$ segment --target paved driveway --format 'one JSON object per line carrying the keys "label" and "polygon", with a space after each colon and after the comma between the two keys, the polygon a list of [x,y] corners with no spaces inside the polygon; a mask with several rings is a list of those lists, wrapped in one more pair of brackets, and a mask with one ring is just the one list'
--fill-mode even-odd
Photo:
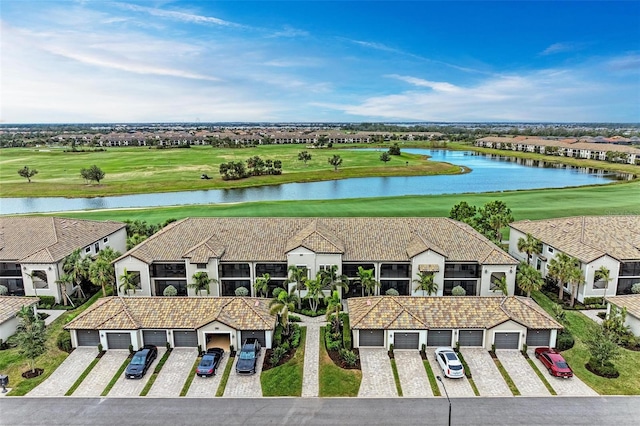
{"label": "paved driveway", "polygon": [[519,350],[498,350],[496,353],[503,366],[515,384],[522,396],[550,396],[549,391],[529,364]]}
{"label": "paved driveway", "polygon": [[503,378],[494,361],[486,349],[480,348],[463,348],[461,351],[472,373],[472,377],[480,395],[481,396],[513,396],[513,395]]}
{"label": "paved driveway", "polygon": [[[441,369],[437,361],[436,361],[434,352],[436,348],[434,347],[427,347],[426,350],[427,357],[432,370],[435,376],[441,376],[445,382],[446,390],[448,393],[449,397],[473,397],[475,394],[467,378],[465,377],[458,379],[451,379],[444,377]],[[442,383],[438,381],[437,383],[441,393],[444,397],[445,393]]]}
{"label": "paved driveway", "polygon": [[394,355],[404,397],[432,397],[433,395],[428,379],[427,375],[420,352],[416,350],[395,350]]}
{"label": "paved driveway", "polygon": [[264,356],[266,350],[263,348],[257,361],[256,373],[252,375],[240,375],[235,372],[235,364],[239,358],[239,356],[235,357],[234,365],[230,374],[223,397],[262,397],[262,392],[260,380]]}
{"label": "paved driveway", "polygon": [[179,397],[181,391],[190,373],[198,354],[197,348],[174,348],[147,395],[151,397]]}
{"label": "paved driveway", "polygon": [[158,355],[142,379],[127,379],[123,372],[107,396],[112,397],[122,397],[139,396],[152,374],[156,366],[166,351],[166,348],[158,347]]}
{"label": "paved driveway", "polygon": [[107,350],[100,360],[76,390],[72,396],[89,397],[93,397],[100,396],[116,372],[127,358],[129,354],[129,350]]}
{"label": "paved driveway", "polygon": [[[229,360],[229,352],[225,352],[224,356],[218,367],[216,375],[209,377],[200,377],[196,375],[193,380],[187,393],[186,397],[215,397],[218,388],[224,371]],[[231,374],[235,374],[235,372],[231,372]]]}
{"label": "paved driveway", "polygon": [[385,398],[398,396],[396,388],[390,361],[386,349],[370,348],[359,348],[362,375],[362,379],[358,395],[360,397],[380,397]]}
{"label": "paved driveway", "polygon": [[38,386],[28,393],[29,396],[63,396],[71,387],[89,365],[96,357],[98,354],[96,347],[83,347],[76,348],[50,376]]}
{"label": "paved driveway", "polygon": [[596,392],[575,376],[569,379],[565,379],[552,376],[549,374],[543,364],[535,357],[534,350],[528,350],[528,354],[532,360],[533,359],[536,365],[559,396],[594,396],[598,395]]}

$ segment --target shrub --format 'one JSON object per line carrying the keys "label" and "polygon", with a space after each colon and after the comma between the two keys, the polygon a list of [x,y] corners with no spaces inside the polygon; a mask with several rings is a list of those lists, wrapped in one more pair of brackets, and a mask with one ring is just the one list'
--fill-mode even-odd
{"label": "shrub", "polygon": [[575,342],[573,335],[567,330],[565,329],[558,333],[556,344],[556,348],[558,351],[562,351],[570,349],[574,346]]}
{"label": "shrub", "polygon": [[98,352],[101,353],[103,352],[103,346],[100,342],[97,347],[98,348]]}
{"label": "shrub", "polygon": [[278,324],[275,329],[274,334],[274,342],[276,347],[280,346],[282,342],[283,325],[279,324]]}
{"label": "shrub", "polygon": [[389,296],[399,296],[399,292],[396,289],[392,288],[388,288],[390,289],[386,290],[385,294]]}
{"label": "shrub", "polygon": [[248,296],[249,292],[249,290],[245,287],[238,287],[235,291],[235,295],[240,297],[244,297]]}
{"label": "shrub", "polygon": [[603,297],[585,297],[584,300],[584,304],[585,306],[594,305],[602,305],[603,303]]}
{"label": "shrub", "polygon": [[58,336],[56,342],[57,347],[62,351],[69,353],[72,349],[72,346],[70,332],[66,330],[63,330]]}
{"label": "shrub", "polygon": [[300,342],[301,329],[300,328],[297,324],[294,324],[292,330],[289,340],[291,347],[296,348],[299,346]]}
{"label": "shrub", "polygon": [[2,285],[0,285],[0,296],[3,296],[8,294],[8,288],[6,286]]}
{"label": "shrub", "polygon": [[284,291],[284,289],[280,287],[275,287],[272,293],[274,298],[277,298],[279,294],[283,291]]}
{"label": "shrub", "polygon": [[458,285],[458,286],[453,287],[452,292],[452,296],[465,296],[466,294],[466,290],[462,287]]}
{"label": "shrub", "polygon": [[335,339],[335,334],[333,333],[325,333],[325,341],[326,347],[328,351],[335,351],[339,350],[341,346],[341,342],[340,341]]}
{"label": "shrub", "polygon": [[358,360],[358,355],[356,354],[351,350],[346,349],[342,348],[341,350],[340,348],[339,354],[341,358],[348,366],[355,366]]}
{"label": "shrub", "polygon": [[343,327],[342,332],[343,348],[350,350],[352,349],[352,339],[349,321],[349,317],[345,315],[344,317],[343,315]]}
{"label": "shrub", "polygon": [[[171,346],[169,342],[167,340],[166,345],[166,349],[169,350],[171,349]],[[199,352],[200,350],[200,344],[199,346]]]}
{"label": "shrub", "polygon": [[631,287],[631,292],[634,294],[640,294],[640,282],[636,283],[634,283]]}
{"label": "shrub", "polygon": [[619,373],[615,366],[612,363],[608,362],[603,365],[599,365],[597,361],[591,358],[585,366],[588,370],[597,375],[608,378],[615,378],[619,377]]}
{"label": "shrub", "polygon": [[177,290],[174,286],[170,285],[163,290],[163,296],[165,296],[172,297],[177,295]]}
{"label": "shrub", "polygon": [[38,307],[46,309],[51,307],[56,304],[55,300],[55,296],[38,296],[40,300],[39,303]]}
{"label": "shrub", "polygon": [[287,349],[283,346],[279,346],[273,350],[269,359],[270,364],[273,365],[277,365],[280,361],[286,354],[287,353]]}
{"label": "shrub", "polygon": [[301,322],[301,318],[298,316],[290,314],[288,317],[290,323],[291,322]]}
{"label": "shrub", "polygon": [[133,346],[131,343],[129,346],[129,350],[130,354],[133,354],[134,352]]}

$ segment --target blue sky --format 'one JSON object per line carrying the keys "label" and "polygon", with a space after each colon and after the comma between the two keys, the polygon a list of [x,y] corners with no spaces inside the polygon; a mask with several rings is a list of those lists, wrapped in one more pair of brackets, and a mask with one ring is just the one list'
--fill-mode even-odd
{"label": "blue sky", "polygon": [[41,1],[1,0],[0,123],[202,121],[332,122],[395,121],[640,122],[640,1],[611,2],[581,1],[565,2],[511,1],[390,2],[264,1]]}

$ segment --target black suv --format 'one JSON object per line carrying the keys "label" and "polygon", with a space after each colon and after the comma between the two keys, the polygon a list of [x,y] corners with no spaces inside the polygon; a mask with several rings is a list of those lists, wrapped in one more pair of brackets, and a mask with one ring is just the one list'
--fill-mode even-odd
{"label": "black suv", "polygon": [[254,338],[244,340],[236,365],[236,374],[255,374],[257,362],[260,352],[261,346],[258,340]]}
{"label": "black suv", "polygon": [[152,363],[157,357],[158,351],[156,346],[152,345],[145,345],[143,348],[135,353],[131,361],[125,371],[125,377],[131,379],[139,379],[143,377]]}

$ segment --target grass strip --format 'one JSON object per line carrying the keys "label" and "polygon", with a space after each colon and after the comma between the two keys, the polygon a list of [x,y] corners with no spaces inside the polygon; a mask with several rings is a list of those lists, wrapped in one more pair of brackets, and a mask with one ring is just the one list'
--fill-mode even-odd
{"label": "grass strip", "polygon": [[224,393],[227,384],[235,358],[230,356],[229,360],[228,360],[222,377],[215,395],[217,397],[222,397]]}
{"label": "grass strip", "polygon": [[531,367],[540,379],[547,389],[551,395],[557,395],[556,391],[554,390],[546,378],[541,372],[538,368],[533,360],[527,356],[525,356],[525,358]]}
{"label": "grass strip", "polygon": [[65,396],[71,396],[80,385],[87,376],[92,370],[98,362],[99,362],[100,358],[96,357],[83,372],[70,388],[65,394]]}
{"label": "grass strip", "polygon": [[426,371],[431,388],[432,392],[434,396],[441,396],[441,393],[436,380],[435,376],[428,360],[423,360],[424,367]]}
{"label": "grass strip", "polygon": [[151,376],[145,385],[143,389],[140,394],[140,396],[146,396],[150,390],[162,368],[166,362],[172,351],[172,349],[168,349],[164,354],[156,366]]}
{"label": "grass strip", "polygon": [[390,359],[391,366],[397,391],[398,396],[402,397],[404,395],[403,394],[400,381],[396,363],[394,359]]}
{"label": "grass strip", "polygon": [[201,359],[201,357],[197,357],[191,369],[190,373],[185,382],[179,396],[182,397],[186,396],[195,376],[197,367],[198,366]]}
{"label": "grass strip", "polygon": [[480,394],[475,382],[472,377],[472,373],[463,355],[460,351],[457,351],[457,354],[460,360],[463,365],[465,371],[465,375],[467,378],[473,391],[476,396],[480,396]]}
{"label": "grass strip", "polygon": [[263,396],[295,396],[300,397],[302,394],[302,389],[305,349],[306,333],[307,327],[300,327],[300,342],[293,358],[281,365],[262,372],[260,379]]}
{"label": "grass strip", "polygon": [[354,369],[344,369],[334,364],[327,352],[325,344],[325,333],[326,327],[320,327],[319,372],[319,397],[357,397],[362,378],[362,371]]}
{"label": "grass strip", "polygon": [[514,396],[519,396],[521,395],[515,384],[506,370],[498,358],[493,358],[494,361],[498,369],[503,377],[509,388]]}
{"label": "grass strip", "polygon": [[120,367],[109,383],[106,387],[101,394],[101,396],[107,396],[125,370],[130,361],[132,354],[130,354],[125,360]]}

